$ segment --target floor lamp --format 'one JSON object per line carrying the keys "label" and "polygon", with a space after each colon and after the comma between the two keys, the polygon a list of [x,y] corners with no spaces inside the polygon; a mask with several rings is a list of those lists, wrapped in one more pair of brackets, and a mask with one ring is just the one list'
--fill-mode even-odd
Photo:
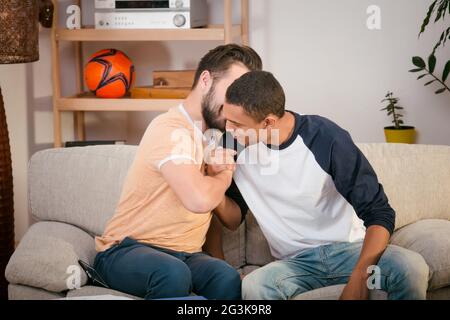
{"label": "floor lamp", "polygon": [[[52,3],[49,1],[37,0],[2,0],[0,3],[0,64],[6,64],[27,63],[39,60],[39,48],[38,44],[39,34],[39,21],[41,21],[42,25],[48,27],[48,19],[50,19],[50,25],[53,12]],[[7,299],[7,282],[4,275],[6,266],[14,250],[14,216],[13,187],[12,166],[9,137],[3,98],[0,87],[0,299]]]}

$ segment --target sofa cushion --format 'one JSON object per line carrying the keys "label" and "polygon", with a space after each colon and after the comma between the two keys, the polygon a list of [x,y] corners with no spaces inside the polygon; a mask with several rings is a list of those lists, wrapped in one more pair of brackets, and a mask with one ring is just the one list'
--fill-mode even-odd
{"label": "sofa cushion", "polygon": [[223,227],[223,237],[222,242],[225,259],[232,267],[239,268],[245,264],[245,222],[235,231],[231,231]]}
{"label": "sofa cushion", "polygon": [[71,290],[67,293],[67,298],[71,299],[78,298],[96,296],[115,296],[122,297],[130,299],[139,300],[143,300],[142,298],[131,295],[118,291],[111,289],[95,286],[83,286],[83,287],[79,289]]}
{"label": "sofa cushion", "polygon": [[113,215],[122,190],[123,183],[137,150],[137,146],[112,145],[110,146],[95,146],[44,150],[33,155],[29,165],[29,198],[32,215],[38,220],[47,220],[63,222],[77,226],[93,235],[102,234],[107,222]]}
{"label": "sofa cushion", "polygon": [[[79,284],[82,286],[87,283],[87,277],[84,271],[79,267],[78,260],[80,259],[89,263],[92,265],[96,254],[94,246],[94,241],[92,237],[81,229],[67,224],[55,222],[38,222],[30,227],[30,228],[22,239],[10,260],[7,266],[5,274],[8,281],[12,284],[20,284],[43,289],[47,291],[56,292],[61,292],[69,289],[67,281],[75,279],[72,277],[77,275],[81,276]],[[76,284],[76,281],[70,283]]]}
{"label": "sofa cushion", "polygon": [[61,293],[50,292],[42,289],[22,285],[10,284],[8,287],[8,300],[43,300],[60,299],[65,297],[65,295]]}
{"label": "sofa cushion", "polygon": [[240,274],[242,279],[247,275],[256,270],[260,268],[261,268],[261,266],[247,265],[244,266],[238,269],[239,274]]}
{"label": "sofa cushion", "polygon": [[415,145],[382,143],[384,144],[357,144],[374,168],[380,181],[384,187],[390,203],[396,212],[396,229],[423,219],[441,219],[450,220],[450,203],[449,199],[450,189],[450,172],[449,168],[450,158],[450,146]]}
{"label": "sofa cushion", "polygon": [[246,235],[247,239],[246,242],[246,262],[248,265],[263,266],[270,262],[276,260],[272,257],[268,243],[251,211],[249,211],[246,217]]}
{"label": "sofa cushion", "polygon": [[450,286],[450,221],[437,219],[428,219],[419,221],[404,227],[396,231],[391,238],[391,243],[416,252],[422,255],[429,267],[431,275],[429,285],[429,291],[435,290],[443,287]]}
{"label": "sofa cushion", "polygon": [[450,300],[450,286],[447,287],[431,291],[430,290],[427,294],[427,299],[430,300]]}

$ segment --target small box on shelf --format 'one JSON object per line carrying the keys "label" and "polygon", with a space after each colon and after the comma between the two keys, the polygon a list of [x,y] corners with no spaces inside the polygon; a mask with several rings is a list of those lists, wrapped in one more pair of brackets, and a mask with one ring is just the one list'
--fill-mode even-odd
{"label": "small box on shelf", "polygon": [[193,84],[196,70],[164,70],[162,71],[153,71],[153,85],[156,87],[181,88],[191,88]]}
{"label": "small box on shelf", "polygon": [[183,87],[179,88],[175,87],[168,87],[150,86],[145,87],[136,87],[131,89],[131,98],[136,99],[185,99],[189,94],[192,88],[188,87]]}

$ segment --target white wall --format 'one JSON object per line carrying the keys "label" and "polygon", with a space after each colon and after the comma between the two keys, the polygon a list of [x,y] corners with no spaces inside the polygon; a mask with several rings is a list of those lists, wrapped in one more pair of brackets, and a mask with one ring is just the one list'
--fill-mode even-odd
{"label": "white wall", "polygon": [[[357,142],[384,142],[383,127],[391,123],[382,111],[380,101],[388,90],[393,90],[406,110],[405,119],[408,124],[416,126],[419,133],[419,143],[450,145],[450,94],[434,95],[435,87],[423,87],[424,81],[417,81],[415,75],[407,72],[413,67],[410,61],[413,55],[427,56],[443,28],[431,27],[421,39],[417,39],[419,28],[430,1],[414,0],[314,0],[251,0],[250,42],[263,58],[265,69],[273,72],[284,86],[287,97],[288,108],[301,113],[322,115],[330,118],[348,130]],[[26,65],[0,66],[0,82],[3,92],[10,133],[14,176],[16,239],[21,239],[31,220],[28,214],[26,187],[27,162],[33,153],[52,146],[53,137],[50,32],[42,29],[40,36],[41,61]],[[113,47],[124,50],[133,60],[137,68],[137,85],[151,84],[151,71],[157,69],[172,69],[195,68],[200,57],[219,42],[155,42],[150,43],[106,43],[85,45],[84,54],[86,58],[100,48]],[[131,144],[137,144],[155,113],[108,113],[87,113],[86,122],[88,139],[125,139]],[[73,50],[70,44],[63,44],[62,49],[63,94],[74,94]],[[366,8],[373,4],[381,6],[382,30],[370,32],[366,26]],[[221,0],[210,0],[211,23],[221,23],[223,8]],[[74,139],[72,116],[68,113],[63,115],[63,141]],[[450,59],[450,45],[438,52],[438,72],[442,72],[444,61]],[[65,5],[72,1],[64,0],[60,20],[62,24],[65,19]],[[235,10],[239,9],[239,1],[234,0]],[[238,22],[239,11],[233,19]]]}
{"label": "white wall", "polygon": [[[404,108],[405,124],[416,126],[418,133],[418,143],[435,144],[450,144],[450,93],[434,95],[439,86],[424,87],[425,79],[416,81],[417,74],[407,72],[412,69],[411,56],[418,55],[426,58],[443,30],[442,25],[429,26],[426,33],[417,39],[418,32],[430,1],[388,0],[341,0],[337,1],[325,0],[308,1],[304,0],[251,0],[250,42],[262,57],[265,69],[273,72],[285,88],[288,108],[301,113],[322,115],[330,118],[349,131],[357,142],[384,142],[383,126],[391,125],[390,120],[380,109],[385,106],[380,103],[388,90],[393,91]],[[137,85],[150,85],[151,71],[160,68],[193,68],[208,49],[220,43],[159,42],[146,44],[107,44],[86,46],[85,55],[91,54],[97,50],[110,45],[125,50],[133,59],[137,67]],[[154,114],[129,113],[126,138],[128,142],[136,145]],[[368,30],[366,23],[368,16],[367,7],[374,4],[381,8],[381,30]],[[222,23],[222,1],[214,0],[210,2],[211,23]],[[437,51],[438,62],[437,73],[441,75],[445,63],[450,57],[450,45]],[[93,138],[110,138],[112,133],[93,125],[87,136]],[[239,20],[239,1],[234,0],[235,11],[234,22]]]}
{"label": "white wall", "polygon": [[[383,127],[391,124],[385,114],[379,111],[381,107],[380,101],[389,89],[400,98],[401,105],[406,108],[405,117],[407,124],[416,126],[419,135],[418,142],[429,144],[450,144],[450,92],[437,96],[433,92],[440,88],[433,85],[424,88],[425,81],[416,81],[417,74],[407,72],[413,68],[410,57],[417,55],[427,58],[444,27],[432,27],[418,40],[417,36],[423,19],[431,1],[389,0],[341,0],[337,1],[323,0],[308,1],[288,0],[279,1],[269,0],[252,1],[251,44],[261,54],[266,68],[274,73],[284,85],[288,107],[298,112],[309,114],[318,114],[331,118],[350,132],[357,142],[384,142]],[[382,28],[378,31],[370,31],[366,26],[366,8],[373,3],[381,8]],[[438,62],[437,71],[440,76],[446,61],[450,59],[450,45],[437,51]]]}

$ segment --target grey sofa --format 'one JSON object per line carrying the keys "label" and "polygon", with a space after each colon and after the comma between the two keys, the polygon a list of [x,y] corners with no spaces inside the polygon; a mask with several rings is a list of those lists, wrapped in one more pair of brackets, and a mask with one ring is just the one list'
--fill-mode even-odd
{"label": "grey sofa", "polygon": [[[6,276],[9,282],[9,299],[48,299],[102,295],[128,296],[120,292],[86,285],[87,276],[78,266],[78,258],[93,264],[95,253],[93,236],[100,234],[113,213],[121,191],[121,187],[136,152],[136,146],[97,146],[80,148],[52,149],[36,153],[29,162],[29,202],[31,213],[36,220],[21,240],[6,269]],[[420,253],[430,267],[428,299],[450,299],[450,146],[375,144],[359,144],[360,148],[370,160],[386,190],[391,204],[397,211],[396,230],[390,242]],[[253,216],[250,212],[238,231],[232,232],[224,230],[224,248],[226,260],[244,275],[273,260],[266,241]],[[344,285],[310,291],[299,295],[295,299],[337,299]],[[371,299],[386,299],[386,292],[372,291]]]}

